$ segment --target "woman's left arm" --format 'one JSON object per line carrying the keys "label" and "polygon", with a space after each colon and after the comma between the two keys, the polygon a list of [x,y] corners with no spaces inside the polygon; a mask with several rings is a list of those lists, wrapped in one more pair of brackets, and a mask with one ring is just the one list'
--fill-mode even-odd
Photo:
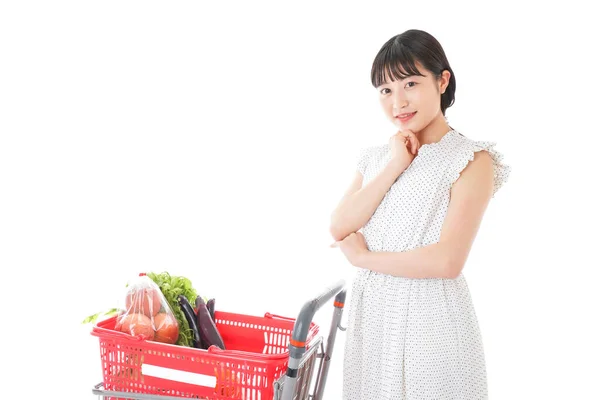
{"label": "woman's left arm", "polygon": [[479,151],[474,153],[474,159],[463,170],[459,178],[452,186],[447,213],[442,227],[440,239],[437,243],[404,252],[377,252],[363,251],[356,260],[356,266],[391,275],[409,278],[442,278],[453,279],[458,277],[463,268],[477,233],[485,211],[492,196],[494,175],[492,158],[487,151]]}

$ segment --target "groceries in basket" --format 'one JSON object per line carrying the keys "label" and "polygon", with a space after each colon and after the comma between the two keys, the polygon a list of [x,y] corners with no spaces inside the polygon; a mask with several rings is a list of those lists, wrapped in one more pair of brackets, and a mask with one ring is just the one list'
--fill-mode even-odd
{"label": "groceries in basket", "polygon": [[[214,345],[224,350],[225,348],[223,341],[214,321],[214,310],[212,314],[207,306],[207,304],[201,296],[197,296],[195,302],[197,315],[198,329],[204,346],[207,350],[210,346]],[[215,299],[212,299],[208,301],[214,306]]]}
{"label": "groceries in basket", "polygon": [[[179,304],[193,333],[193,344],[195,348],[207,349],[214,345],[224,350],[225,346],[215,324],[214,317],[209,313],[204,300],[201,296],[197,296],[195,302],[196,307],[195,310],[185,296],[181,295],[177,297]],[[211,300],[214,305],[214,299]]]}
{"label": "groceries in basket", "polygon": [[171,344],[175,344],[179,336],[179,325],[168,302],[158,286],[155,282],[145,275],[137,277],[127,288],[124,298],[125,307],[123,312],[118,316],[116,321],[115,330],[127,333],[133,336],[138,336],[143,339]]}
{"label": "groceries in basket", "polygon": [[182,296],[191,302],[195,301],[198,294],[191,281],[187,277],[172,275],[167,272],[155,273],[150,272],[146,275],[155,282],[160,289],[167,301],[179,325],[179,338],[175,344],[188,347],[194,347],[194,340],[195,332],[190,325],[180,304],[178,296]]}
{"label": "groceries in basket", "polygon": [[[172,275],[167,272],[157,273],[150,272],[141,274],[126,286],[123,298],[118,300],[123,306],[107,311],[104,315],[117,314],[115,330],[148,340],[207,350],[213,345],[225,351],[224,342],[217,328],[215,320],[215,298],[208,299],[199,295],[188,278]],[[103,313],[97,313],[85,319],[84,323],[95,322]]]}

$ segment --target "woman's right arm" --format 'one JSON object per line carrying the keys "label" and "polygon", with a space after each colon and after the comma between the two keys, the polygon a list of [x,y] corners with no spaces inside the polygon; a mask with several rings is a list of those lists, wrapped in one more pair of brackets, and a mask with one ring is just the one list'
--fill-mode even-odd
{"label": "woman's right arm", "polygon": [[366,224],[373,214],[392,185],[400,175],[406,168],[398,164],[395,160],[391,160],[381,171],[376,177],[363,187],[362,186],[363,175],[357,171],[354,179],[331,216],[330,232],[335,240],[339,241],[343,239],[351,233],[356,232]]}

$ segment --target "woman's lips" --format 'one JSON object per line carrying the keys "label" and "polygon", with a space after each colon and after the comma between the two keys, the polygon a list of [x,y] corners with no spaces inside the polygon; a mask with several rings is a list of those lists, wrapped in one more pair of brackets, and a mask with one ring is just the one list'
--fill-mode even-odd
{"label": "woman's lips", "polygon": [[405,122],[411,119],[416,113],[417,112],[412,112],[414,113],[406,114],[401,114],[396,117],[399,121],[404,122]]}

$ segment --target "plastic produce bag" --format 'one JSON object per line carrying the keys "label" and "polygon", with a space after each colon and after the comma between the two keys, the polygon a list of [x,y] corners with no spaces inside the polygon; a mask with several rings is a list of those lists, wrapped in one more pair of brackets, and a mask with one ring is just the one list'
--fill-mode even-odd
{"label": "plastic produce bag", "polygon": [[124,299],[125,307],[123,308],[124,312],[119,315],[114,329],[134,336],[139,336],[147,340],[173,344],[177,342],[179,335],[179,325],[167,301],[156,283],[144,274],[140,274],[140,276],[134,279],[127,287]]}

